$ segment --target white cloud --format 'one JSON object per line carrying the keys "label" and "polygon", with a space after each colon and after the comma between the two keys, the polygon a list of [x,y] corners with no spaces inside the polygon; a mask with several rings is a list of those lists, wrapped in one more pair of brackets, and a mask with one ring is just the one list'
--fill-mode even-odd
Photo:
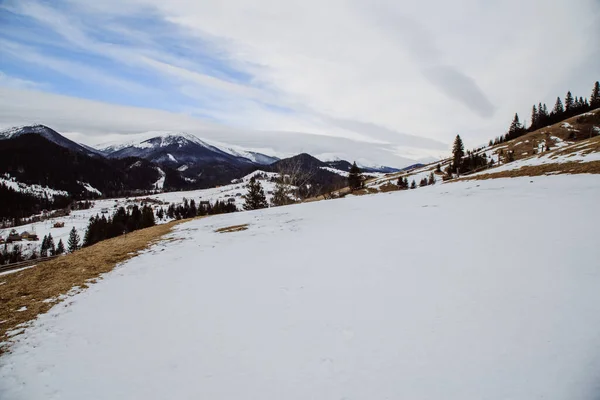
{"label": "white cloud", "polygon": [[45,85],[40,83],[8,75],[1,71],[0,72],[0,87],[16,88],[21,89],[43,89]]}
{"label": "white cloud", "polygon": [[[595,0],[509,0],[497,3],[478,0],[399,2],[391,0],[302,0],[216,1],[107,0],[100,2],[70,0],[54,3],[31,1],[8,1],[2,6],[11,12],[31,18],[65,39],[63,45],[106,58],[120,65],[153,73],[173,92],[190,99],[182,114],[140,109],[115,108],[99,103],[85,103],[86,117],[68,115],[81,101],[59,98],[68,108],[59,110],[35,101],[30,111],[38,120],[43,116],[84,134],[128,133],[159,129],[178,130],[216,129],[220,135],[232,135],[236,141],[251,141],[258,146],[270,146],[255,140],[272,140],[285,148],[292,140],[303,140],[293,148],[310,148],[323,153],[337,151],[324,145],[340,145],[342,137],[350,138],[349,143],[369,143],[370,148],[386,149],[377,155],[389,160],[396,154],[415,157],[435,154],[459,132],[469,146],[478,145],[503,132],[516,110],[527,119],[531,104],[543,101],[550,103],[569,88],[579,95],[587,96],[600,68],[600,30],[598,22],[600,5]],[[28,51],[11,55],[32,62],[94,78],[97,85],[119,85],[134,92],[140,83],[123,81],[88,66],[40,54],[22,46]],[[205,55],[248,75],[250,79],[235,81],[217,68],[158,44],[167,35],[184,50],[193,52],[202,42]],[[142,20],[150,16],[169,26],[170,32],[163,32]],[[23,119],[27,106],[22,109],[0,110],[8,118]],[[104,32],[118,33],[124,40],[116,43],[101,39]],[[189,114],[216,120],[235,129],[200,121]],[[138,23],[122,24],[121,17],[142,19]],[[269,130],[278,134],[258,134],[255,130]]]}
{"label": "white cloud", "polygon": [[444,143],[432,141],[419,142],[420,146],[404,151],[397,149],[396,145],[379,141],[374,142],[366,137],[361,140],[347,139],[355,133],[349,130],[337,132],[337,136],[320,135],[317,129],[300,132],[277,130],[268,130],[236,129],[218,124],[207,122],[189,115],[152,109],[122,106],[35,91],[0,87],[0,128],[37,123],[45,124],[75,140],[90,145],[115,141],[122,142],[149,135],[147,132],[168,131],[183,131],[195,134],[199,137],[240,146],[274,155],[285,156],[306,152],[316,155],[327,153],[336,153],[340,158],[353,159],[363,158],[375,164],[382,164],[401,167],[414,163],[417,159],[432,155],[440,156],[447,153]]}

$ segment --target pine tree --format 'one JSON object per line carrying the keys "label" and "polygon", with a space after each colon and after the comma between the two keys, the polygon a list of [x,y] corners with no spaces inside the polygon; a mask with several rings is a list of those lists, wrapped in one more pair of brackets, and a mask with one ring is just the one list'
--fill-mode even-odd
{"label": "pine tree", "polygon": [[416,189],[417,187],[417,185],[414,179],[413,179],[410,186],[410,189]]}
{"label": "pine tree", "polygon": [[[146,205],[142,208],[141,215],[140,228],[145,228],[150,227],[155,225],[155,220],[154,213],[151,207]],[[197,216],[197,211],[195,205],[194,200],[191,200],[190,205],[190,216]],[[191,206],[193,205],[193,211]]]}
{"label": "pine tree", "polygon": [[[514,118],[509,128],[509,130],[507,134],[507,140],[513,139],[520,136],[524,132],[523,127],[520,122],[519,119],[518,114],[515,114]],[[541,118],[540,110],[543,109],[541,105],[541,103],[538,109],[538,123],[540,124],[542,123]]]}
{"label": "pine tree", "polygon": [[262,187],[259,181],[252,177],[249,182],[247,186],[248,192],[244,196],[245,202],[243,206],[245,210],[254,210],[258,209],[267,208],[268,204]]}
{"label": "pine tree", "polygon": [[[188,214],[188,218],[192,218],[197,216],[198,213],[196,205],[194,200],[192,198],[190,201]],[[150,225],[151,226],[155,224]]]}
{"label": "pine tree", "polygon": [[460,135],[457,135],[454,142],[452,151],[453,157],[453,165],[455,169],[456,167],[457,173],[459,170],[461,165],[462,159],[464,156],[464,145],[461,138],[460,139]]}
{"label": "pine tree", "polygon": [[[436,172],[441,173],[441,165],[439,162],[436,166]],[[490,141],[489,146],[491,147],[493,144],[491,140]]]}
{"label": "pine tree", "polygon": [[591,110],[592,109],[600,108],[600,82],[596,80],[589,102]]}
{"label": "pine tree", "polygon": [[47,256],[48,248],[48,239],[46,235],[45,234],[42,240],[40,251],[40,255],[41,257],[45,257]]}
{"label": "pine tree", "polygon": [[534,106],[533,104],[531,119],[531,129],[534,130],[538,128],[539,126],[539,118],[538,111],[535,104]]}
{"label": "pine tree", "polygon": [[572,112],[575,104],[574,101],[574,99],[570,91],[569,90],[565,98],[565,112],[568,113]]}
{"label": "pine tree", "polygon": [[60,239],[57,245],[55,253],[57,255],[63,254],[65,252],[65,248],[62,239]]}
{"label": "pine tree", "polygon": [[433,172],[431,172],[428,179],[428,185],[432,185],[436,183],[436,179]]}
{"label": "pine tree", "polygon": [[348,185],[349,187],[352,191],[361,188],[363,183],[362,178],[362,174],[360,169],[357,165],[355,161],[350,169],[348,179]]}
{"label": "pine tree", "polygon": [[557,97],[557,98],[553,111],[554,114],[559,117],[564,113],[564,108],[561,100],[560,97]]}
{"label": "pine tree", "polygon": [[68,249],[71,253],[79,249],[80,245],[80,237],[77,232],[77,230],[73,227],[70,232],[69,236],[68,245]]}

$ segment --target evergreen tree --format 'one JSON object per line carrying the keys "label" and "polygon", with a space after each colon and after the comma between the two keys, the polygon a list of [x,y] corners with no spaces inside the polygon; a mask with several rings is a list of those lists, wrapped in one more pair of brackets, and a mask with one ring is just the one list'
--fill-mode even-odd
{"label": "evergreen tree", "polygon": [[57,245],[56,249],[55,254],[59,255],[64,253],[65,252],[65,248],[62,239],[60,239]]}
{"label": "evergreen tree", "polygon": [[[151,207],[146,205],[142,208],[141,215],[140,228],[145,228],[150,227],[155,225],[154,213]],[[193,216],[197,216],[197,210],[195,206],[194,200],[191,200],[190,204],[190,210],[189,215]],[[194,209],[191,209],[192,204]]]}
{"label": "evergreen tree", "polygon": [[538,128],[539,126],[538,109],[537,111],[536,105],[533,105],[531,119],[531,129],[534,130]]}
{"label": "evergreen tree", "polygon": [[453,157],[453,164],[454,168],[452,169],[456,168],[457,172],[459,171],[461,165],[462,159],[464,156],[464,145],[461,138],[460,139],[460,135],[457,135],[454,142],[452,151]]}
{"label": "evergreen tree", "polygon": [[363,184],[362,174],[361,171],[357,165],[356,162],[354,162],[349,172],[348,181],[348,185],[351,190],[355,190],[361,188]]}
{"label": "evergreen tree", "polygon": [[549,115],[549,113],[546,104],[544,103],[542,107],[542,113],[546,122],[547,122]]}
{"label": "evergreen tree", "polygon": [[569,90],[565,98],[565,112],[567,113],[571,113],[573,110],[575,103],[574,104],[574,99],[570,91]]}
{"label": "evergreen tree", "polygon": [[80,245],[80,237],[77,232],[75,228],[76,227],[73,227],[70,232],[69,236],[68,245],[68,249],[71,253],[79,249]]}
{"label": "evergreen tree", "polygon": [[264,191],[259,181],[252,177],[249,182],[247,186],[248,193],[243,196],[245,200],[244,206],[243,206],[245,210],[254,210],[258,209],[267,208],[268,205]]}
{"label": "evergreen tree", "polygon": [[45,257],[47,256],[48,248],[48,239],[46,235],[45,235],[42,240],[40,251],[40,255],[41,257]]}
{"label": "evergreen tree", "polygon": [[417,187],[415,180],[413,179],[410,186],[410,189],[416,189]]}
{"label": "evergreen tree", "polygon": [[435,173],[431,172],[428,179],[428,185],[432,185],[436,183],[436,179],[434,174]]}
{"label": "evergreen tree", "polygon": [[564,108],[561,100],[558,96],[553,110],[553,114],[559,117],[562,117],[562,115],[564,112]]}
{"label": "evergreen tree", "polygon": [[590,107],[592,109],[600,108],[600,85],[599,81],[596,81],[589,101]]}
{"label": "evergreen tree", "polygon": [[[436,166],[436,172],[441,173],[441,165],[439,162]],[[493,145],[491,139],[490,142],[489,146],[491,147]]]}
{"label": "evergreen tree", "polygon": [[[505,140],[510,140],[520,136],[523,132],[523,128],[519,120],[518,114],[515,114],[514,118],[509,128],[509,130],[507,134],[507,139]],[[541,125],[542,121],[541,122],[540,118],[541,115],[539,110],[542,109],[541,103],[538,109],[538,121]]]}

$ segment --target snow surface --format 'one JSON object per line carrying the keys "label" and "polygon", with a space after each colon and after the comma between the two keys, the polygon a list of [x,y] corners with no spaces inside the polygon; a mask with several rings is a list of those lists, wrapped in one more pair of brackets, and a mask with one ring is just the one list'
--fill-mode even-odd
{"label": "snow surface", "polygon": [[54,189],[36,184],[32,185],[16,181],[16,179],[8,174],[4,174],[3,176],[0,176],[0,184],[3,184],[12,189],[16,191],[32,195],[38,197],[47,197],[48,199],[52,199],[56,196],[69,196],[69,193],[66,191]]}
{"label": "snow surface", "polygon": [[[276,177],[276,173],[257,170],[237,181],[237,183],[214,188],[185,191],[170,192],[136,197],[94,200],[94,206],[90,209],[73,211],[70,216],[50,218],[44,221],[31,223],[15,227],[19,233],[25,231],[37,234],[40,240],[36,242],[21,241],[14,243],[20,246],[25,257],[29,256],[34,250],[39,253],[42,237],[51,233],[56,245],[61,238],[66,245],[71,228],[75,227],[82,240],[91,216],[101,215],[104,211],[107,217],[112,216],[118,207],[126,207],[136,205],[140,206],[147,199],[158,200],[166,204],[147,204],[157,211],[161,206],[165,212],[170,203],[177,205],[183,203],[185,199],[194,199],[197,204],[201,201],[208,201],[214,204],[217,200],[224,201],[234,197],[237,208],[242,209],[244,202],[243,195],[247,193],[246,186],[251,177],[260,177],[261,173],[269,178]],[[268,179],[259,179],[268,201],[272,200],[272,194],[276,184]],[[161,178],[154,184],[162,187],[164,183],[164,171],[160,170]],[[0,229],[0,237],[6,237],[12,228]],[[54,222],[64,222],[65,226],[61,228],[53,228]],[[156,224],[167,223],[169,219],[160,220],[156,218]],[[9,244],[7,248],[11,250],[13,245]]]}
{"label": "snow surface", "polygon": [[166,176],[165,172],[159,167],[156,167],[157,172],[159,173],[159,177],[157,181],[153,184],[153,188],[159,190],[163,190],[166,177]]}
{"label": "snow surface", "polygon": [[89,184],[90,183],[78,181],[77,182],[84,187],[84,189],[88,191],[89,192],[91,192],[101,196],[102,194],[103,193]]}
{"label": "snow surface", "polygon": [[322,169],[339,175],[344,177],[348,177],[349,176],[349,172],[330,167],[319,167]]}
{"label": "snow surface", "polygon": [[[560,176],[461,182],[398,192],[326,201],[210,217],[179,225],[172,237],[180,240],[160,243],[107,274],[103,280],[55,307],[15,339],[12,351],[0,358],[0,398],[14,399],[258,399],[597,399],[600,369],[600,248],[597,244],[597,200],[600,195],[600,177],[596,175]],[[248,223],[248,230],[232,233],[215,233],[214,229]]]}

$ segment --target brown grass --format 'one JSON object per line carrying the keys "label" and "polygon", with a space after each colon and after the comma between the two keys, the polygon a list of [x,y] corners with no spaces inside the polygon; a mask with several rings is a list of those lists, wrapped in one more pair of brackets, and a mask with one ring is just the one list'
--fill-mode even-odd
{"label": "brown grass", "polygon": [[[598,134],[592,131],[594,126],[600,126],[600,110],[595,110],[588,113],[590,115],[579,115],[558,123],[529,133],[505,143],[502,143],[495,147],[496,151],[502,149],[505,155],[508,149],[514,151],[514,159],[516,160],[532,156],[540,143],[550,143],[550,150],[556,150],[556,140],[550,138],[555,137],[565,141],[569,141],[577,143],[590,138],[590,131],[592,137]],[[573,127],[563,126],[566,123],[570,124]]]}
{"label": "brown grass", "polygon": [[[133,257],[140,251],[147,248],[158,241],[176,225],[185,221],[181,220],[136,231],[119,237],[106,240],[61,257],[41,263],[32,268],[10,274],[0,276],[0,335],[0,341],[8,340],[8,332],[48,311],[57,302],[42,302],[46,299],[56,299],[61,295],[65,295],[74,287],[85,288],[102,274],[110,271],[118,264]],[[0,354],[6,350],[6,346],[1,346]],[[27,308],[23,311],[16,311],[23,307]]]}
{"label": "brown grass", "polygon": [[396,185],[390,182],[387,182],[379,187],[380,192],[384,192],[384,193],[393,191],[397,191],[400,190],[399,186]]}
{"label": "brown grass", "polygon": [[215,230],[216,233],[223,233],[236,232],[246,230],[248,229],[248,224],[240,224],[242,225],[237,225],[221,228]]}
{"label": "brown grass", "polygon": [[596,174],[600,174],[600,161],[584,162],[586,163],[574,162],[568,162],[562,163],[546,164],[535,166],[524,166],[518,169],[497,172],[493,172],[470,177],[460,178],[459,181],[474,180],[481,180],[512,177],[533,176],[539,176],[549,174],[581,174],[585,173]]}

